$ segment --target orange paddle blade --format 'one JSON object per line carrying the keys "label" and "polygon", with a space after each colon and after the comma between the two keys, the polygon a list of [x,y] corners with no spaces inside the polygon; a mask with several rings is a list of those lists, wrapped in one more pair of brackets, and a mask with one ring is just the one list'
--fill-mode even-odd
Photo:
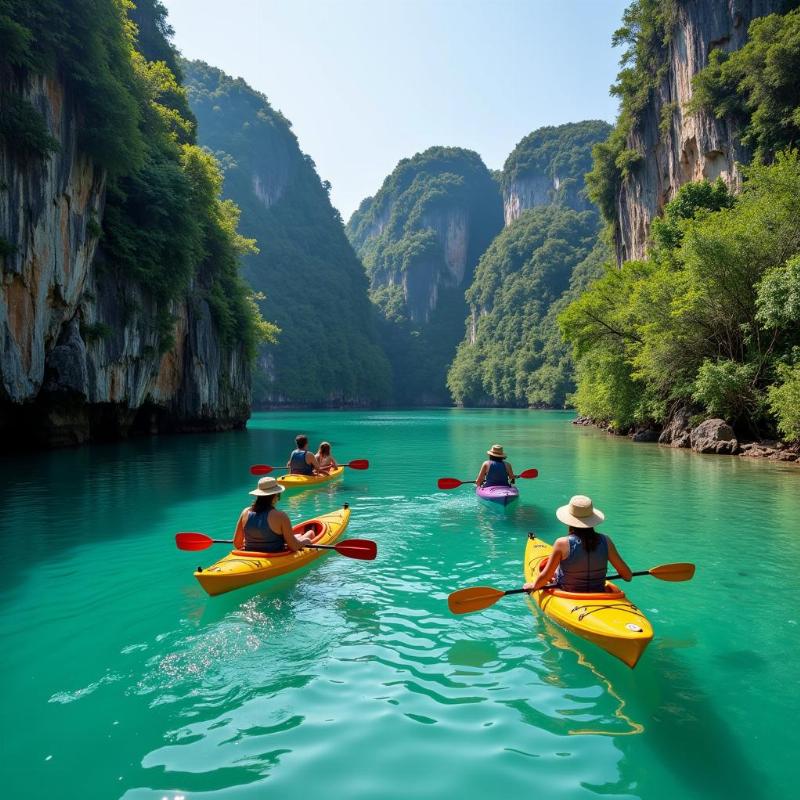
{"label": "orange paddle blade", "polygon": [[369,467],[369,461],[366,459],[357,459],[343,465],[343,466],[358,470],[367,470]]}
{"label": "orange paddle blade", "polygon": [[179,549],[195,551],[207,549],[215,542],[212,538],[204,534],[195,532],[184,532],[176,534],[176,544]]}
{"label": "orange paddle blade", "polygon": [[445,490],[456,488],[462,485],[463,482],[457,479],[451,478],[440,478],[437,483],[438,488]]}
{"label": "orange paddle blade", "polygon": [[649,574],[661,580],[675,582],[690,580],[694,575],[696,566],[692,563],[674,563],[665,565],[657,566],[648,570]]}
{"label": "orange paddle blade", "polygon": [[535,468],[525,470],[517,476],[518,478],[529,479],[536,478],[538,475],[538,470]]}
{"label": "orange paddle blade", "polygon": [[250,473],[253,475],[264,475],[268,474],[273,471],[274,467],[267,465],[254,465],[250,467]]}
{"label": "orange paddle blade", "polygon": [[451,593],[448,598],[448,606],[452,614],[463,614],[482,610],[492,605],[504,596],[505,592],[491,587],[471,587]]}

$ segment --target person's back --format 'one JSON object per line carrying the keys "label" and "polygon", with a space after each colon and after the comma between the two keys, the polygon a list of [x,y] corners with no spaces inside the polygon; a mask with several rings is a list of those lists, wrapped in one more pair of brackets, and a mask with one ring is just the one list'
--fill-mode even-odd
{"label": "person's back", "polygon": [[569,555],[560,561],[555,576],[555,581],[562,590],[573,592],[603,592],[605,588],[605,580],[607,572],[609,550],[606,536],[589,530],[582,536],[572,532],[566,537],[569,545]]}
{"label": "person's back", "polygon": [[488,462],[486,477],[483,484],[485,486],[510,486],[507,468],[505,462],[501,460],[492,460]]}
{"label": "person's back", "polygon": [[275,531],[270,524],[270,516],[273,512],[272,508],[261,511],[247,509],[248,514],[244,526],[244,533],[245,541],[244,550],[270,553],[280,552],[286,549],[285,538]]}
{"label": "person's back", "polygon": [[308,442],[307,437],[300,435],[296,437],[296,449],[292,451],[287,466],[289,469],[290,474],[307,475],[313,475],[315,471],[316,461],[314,455],[309,452],[307,448]]}

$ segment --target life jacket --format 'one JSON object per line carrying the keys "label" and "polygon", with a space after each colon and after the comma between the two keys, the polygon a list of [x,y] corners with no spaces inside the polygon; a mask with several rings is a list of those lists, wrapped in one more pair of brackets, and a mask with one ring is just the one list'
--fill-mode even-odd
{"label": "life jacket", "polygon": [[594,550],[590,552],[586,550],[579,536],[571,533],[568,538],[570,550],[568,557],[561,560],[555,575],[555,581],[562,590],[573,592],[603,592],[605,588],[605,580],[607,572],[608,556],[608,542],[604,535],[598,533],[599,541]]}
{"label": "life jacket", "polygon": [[274,553],[280,552],[287,548],[284,537],[272,529],[269,524],[269,511],[257,512],[250,510],[244,528],[244,550],[261,552]]}
{"label": "life jacket", "polygon": [[509,480],[505,462],[490,461],[487,473],[483,485],[486,486],[509,486]]}
{"label": "life jacket", "polygon": [[290,460],[290,474],[314,475],[314,467],[306,461],[306,455],[309,451],[296,449],[291,453]]}

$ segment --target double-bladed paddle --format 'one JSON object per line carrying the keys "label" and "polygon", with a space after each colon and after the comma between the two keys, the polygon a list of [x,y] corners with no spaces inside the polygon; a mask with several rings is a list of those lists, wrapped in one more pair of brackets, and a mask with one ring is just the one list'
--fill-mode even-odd
{"label": "double-bladed paddle", "polygon": [[[437,484],[439,489],[446,490],[453,489],[465,484],[475,484],[476,480],[467,481],[463,481],[453,478],[440,478]],[[535,468],[530,468],[513,477],[517,478],[530,479],[538,477],[538,470]]]}
{"label": "double-bladed paddle", "polygon": [[[302,544],[302,548],[333,550],[347,557],[362,560],[374,560],[377,554],[377,546],[374,541],[363,539],[351,539],[332,545]],[[224,540],[214,539],[204,534],[196,532],[182,532],[176,534],[176,544],[179,549],[194,551],[206,549],[214,544],[233,544],[233,540]]]}
{"label": "double-bladed paddle", "polygon": [[[448,598],[448,604],[450,611],[454,614],[461,614],[475,612],[489,607],[493,605],[504,596],[530,592],[530,590],[519,588],[505,591],[496,589],[492,587],[470,587],[451,593]],[[633,572],[632,577],[650,575],[661,580],[674,582],[687,581],[691,579],[695,572],[695,565],[691,563],[675,563],[658,566],[644,571]],[[555,584],[549,584],[540,588],[545,589],[558,588]],[[616,574],[606,578],[610,580],[620,578],[620,575]]]}
{"label": "double-bladed paddle", "polygon": [[[289,467],[276,467],[268,465],[254,465],[250,467],[250,473],[253,475],[264,475],[268,474],[274,470],[285,470]],[[369,467],[369,461],[366,459],[359,459],[348,462],[350,463],[338,464],[337,466],[346,467],[357,470],[367,470]]]}

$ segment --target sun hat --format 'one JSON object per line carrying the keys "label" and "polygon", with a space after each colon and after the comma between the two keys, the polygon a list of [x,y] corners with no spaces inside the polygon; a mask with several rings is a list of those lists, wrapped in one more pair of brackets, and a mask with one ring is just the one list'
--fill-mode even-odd
{"label": "sun hat", "polygon": [[497,457],[504,459],[506,458],[506,454],[505,454],[502,446],[498,444],[494,444],[487,452],[487,455]]}
{"label": "sun hat", "polygon": [[259,496],[268,496],[281,493],[286,489],[274,478],[268,476],[260,478],[256,489],[249,492],[250,495]]}
{"label": "sun hat", "polygon": [[557,509],[556,514],[558,520],[567,525],[580,528],[586,528],[593,527],[600,523],[605,519],[605,515],[599,510],[593,507],[592,501],[588,496],[577,495],[572,497],[567,505],[562,506]]}

